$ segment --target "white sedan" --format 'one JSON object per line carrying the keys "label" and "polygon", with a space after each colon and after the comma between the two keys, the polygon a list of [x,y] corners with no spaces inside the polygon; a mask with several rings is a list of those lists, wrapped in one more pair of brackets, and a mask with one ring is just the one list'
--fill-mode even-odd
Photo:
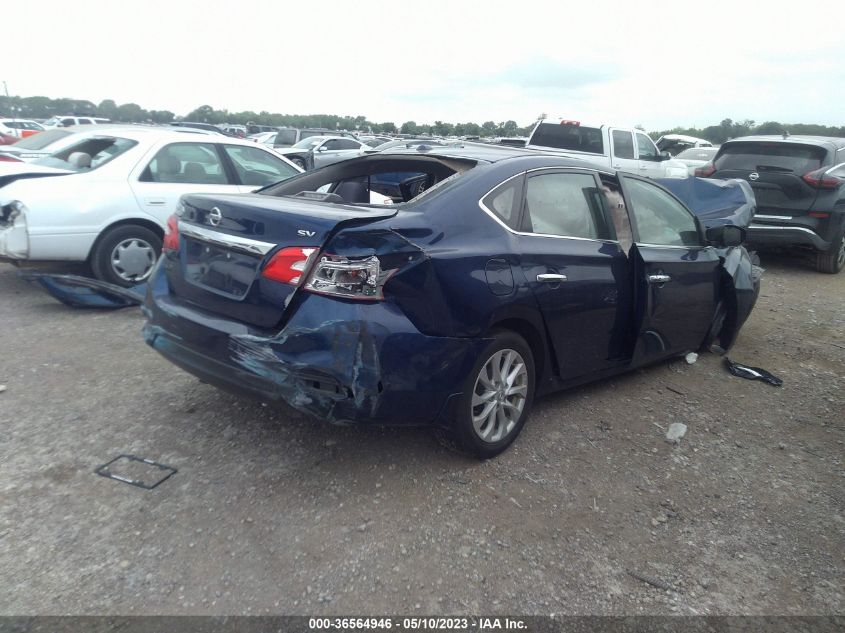
{"label": "white sedan", "polygon": [[87,261],[98,279],[128,287],[146,280],[160,252],[167,219],[174,211],[181,195],[191,192],[212,193],[245,193],[298,174],[302,170],[266,146],[238,139],[140,127],[89,133],[54,154],[30,163],[0,163],[0,260],[35,261]]}

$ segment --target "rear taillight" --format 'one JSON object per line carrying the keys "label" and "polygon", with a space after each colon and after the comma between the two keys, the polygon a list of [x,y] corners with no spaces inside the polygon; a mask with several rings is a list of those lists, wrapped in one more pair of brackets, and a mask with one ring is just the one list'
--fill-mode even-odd
{"label": "rear taillight", "polygon": [[7,162],[23,162],[18,158],[5,154],[0,154],[0,161]]}
{"label": "rear taillight", "polygon": [[396,270],[382,270],[380,260],[375,256],[359,259],[350,259],[340,256],[325,254],[314,265],[304,289],[317,293],[357,300],[384,300],[383,285]]}
{"label": "rear taillight", "polygon": [[175,213],[167,219],[166,230],[162,245],[162,250],[174,252],[179,250],[179,240],[178,217]]}
{"label": "rear taillight", "polygon": [[704,165],[694,170],[694,177],[708,177],[715,173],[716,169],[715,165],[711,162]]}
{"label": "rear taillight", "polygon": [[830,217],[830,213],[826,212],[809,211],[808,215],[809,217],[819,219],[826,219]]}
{"label": "rear taillight", "polygon": [[831,168],[825,167],[807,173],[802,176],[802,179],[805,183],[814,188],[831,190],[839,187],[844,182],[843,179],[835,176],[825,174]]}
{"label": "rear taillight", "polygon": [[286,247],[273,256],[262,271],[262,276],[269,279],[296,286],[301,283],[303,272],[307,269],[310,257],[318,251],[314,247]]}

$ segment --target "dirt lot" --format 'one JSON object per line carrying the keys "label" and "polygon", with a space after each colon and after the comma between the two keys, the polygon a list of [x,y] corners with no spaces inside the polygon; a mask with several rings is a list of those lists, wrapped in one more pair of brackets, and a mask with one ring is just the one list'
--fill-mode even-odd
{"label": "dirt lot", "polygon": [[[766,257],[762,297],[731,356],[768,369],[785,380],[782,389],[729,376],[716,356],[703,355],[694,366],[678,360],[541,400],[517,445],[497,459],[482,464],[446,450],[425,430],[333,428],[288,410],[278,411],[216,391],[166,362],[140,341],[141,313],[136,309],[107,313],[68,309],[17,278],[14,268],[0,264],[0,385],[0,559],[0,614],[464,613],[693,614],[841,614],[845,609],[845,395],[845,276],[820,275],[793,259]],[[152,492],[93,475],[94,468],[122,453],[132,453],[172,465],[180,471]],[[668,445],[663,435],[671,422],[683,422],[690,428],[679,446]],[[671,586],[661,590],[633,577],[628,570]]]}

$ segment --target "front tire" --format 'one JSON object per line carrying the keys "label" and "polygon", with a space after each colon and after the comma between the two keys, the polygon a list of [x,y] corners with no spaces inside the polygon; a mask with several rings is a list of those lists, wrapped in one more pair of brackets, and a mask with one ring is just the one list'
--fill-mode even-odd
{"label": "front tire", "polygon": [[291,162],[298,167],[304,170],[307,170],[306,165],[304,160],[303,159],[294,157],[290,159]]}
{"label": "front tire", "polygon": [[120,286],[129,287],[142,283],[147,280],[161,252],[162,240],[155,232],[143,226],[132,224],[126,224],[109,229],[100,236],[91,253],[91,268],[98,279]]}
{"label": "front tire", "polygon": [[453,430],[455,438],[464,449],[482,459],[489,459],[499,454],[509,447],[520,433],[530,412],[535,391],[536,377],[533,355],[530,348],[523,338],[510,330],[499,330],[492,333],[492,340],[480,355],[464,384],[463,396],[458,400]]}
{"label": "front tire", "polygon": [[816,256],[816,264],[815,266],[817,271],[829,274],[836,274],[842,271],[845,266],[845,234],[843,234],[838,241],[834,243],[828,251],[818,253]]}

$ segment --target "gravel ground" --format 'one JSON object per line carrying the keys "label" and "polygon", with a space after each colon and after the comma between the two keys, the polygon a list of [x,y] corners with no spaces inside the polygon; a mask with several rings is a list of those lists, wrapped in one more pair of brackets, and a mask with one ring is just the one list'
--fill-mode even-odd
{"label": "gravel ground", "polygon": [[[173,367],[141,342],[141,313],[135,309],[106,313],[68,309],[16,277],[14,268],[0,264],[0,316],[5,330],[0,352],[0,422],[0,614],[374,614],[378,613],[763,614],[842,614],[845,609],[845,445],[845,276],[818,275],[796,259],[764,257],[763,296],[730,356],[775,373],[785,381],[782,389],[729,376],[716,356],[704,355],[693,366],[678,360],[542,399],[518,442],[501,457],[483,464],[445,449],[425,430],[338,428],[222,393]],[[179,472],[151,492],[96,476],[92,470],[121,453],[132,453],[175,466]],[[687,434],[676,446],[663,439],[672,422],[687,424]],[[628,572],[657,581],[658,589]]]}

